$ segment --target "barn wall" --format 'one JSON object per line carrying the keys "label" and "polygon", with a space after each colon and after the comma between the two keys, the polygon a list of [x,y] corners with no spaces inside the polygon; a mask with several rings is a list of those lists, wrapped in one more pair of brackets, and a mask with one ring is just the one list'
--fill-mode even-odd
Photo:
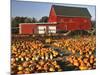
{"label": "barn wall", "polygon": [[36,29],[36,25],[35,24],[31,24],[25,23],[27,24],[21,24],[20,30],[21,34],[32,34],[36,32],[35,27]]}
{"label": "barn wall", "polygon": [[85,19],[88,21],[86,22],[85,22],[83,26],[81,24],[81,29],[86,30],[88,30],[92,28],[92,24],[90,19]]}
{"label": "barn wall", "polygon": [[[91,23],[90,19],[86,18],[76,17],[65,17],[59,16],[57,18],[57,22],[60,24],[57,25],[57,29],[60,30],[86,30],[91,29]],[[67,25],[67,26],[66,27],[66,25]]]}

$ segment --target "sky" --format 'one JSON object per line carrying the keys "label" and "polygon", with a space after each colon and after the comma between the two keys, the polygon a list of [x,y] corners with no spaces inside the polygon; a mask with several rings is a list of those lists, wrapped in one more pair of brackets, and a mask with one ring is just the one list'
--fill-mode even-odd
{"label": "sky", "polygon": [[27,1],[21,1],[11,0],[11,17],[21,16],[26,17],[31,17],[32,18],[33,17],[37,19],[38,20],[43,16],[49,16],[50,10],[52,5],[60,5],[65,6],[78,7],[82,7],[87,8],[92,17],[92,18],[90,19],[95,20],[96,16],[95,15],[96,11],[96,7],[92,5],[78,5],[74,4],[76,5],[72,4],[64,4],[50,3],[39,2]]}

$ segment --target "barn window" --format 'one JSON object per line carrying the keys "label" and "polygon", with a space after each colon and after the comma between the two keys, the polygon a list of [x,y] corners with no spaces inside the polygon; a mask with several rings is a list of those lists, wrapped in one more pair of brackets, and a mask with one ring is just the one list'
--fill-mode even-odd
{"label": "barn window", "polygon": [[49,26],[48,29],[48,33],[56,33],[56,26]]}

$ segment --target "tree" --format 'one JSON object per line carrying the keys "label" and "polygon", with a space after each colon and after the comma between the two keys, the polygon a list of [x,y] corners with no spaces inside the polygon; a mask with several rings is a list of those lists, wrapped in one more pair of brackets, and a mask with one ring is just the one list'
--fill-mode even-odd
{"label": "tree", "polygon": [[92,22],[92,27],[94,27],[95,29],[96,25],[96,21],[94,19]]}
{"label": "tree", "polygon": [[33,17],[34,18],[24,17],[20,17],[16,16],[16,17],[13,18],[12,16],[11,21],[11,26],[14,27],[18,27],[20,23],[34,23],[38,21]]}
{"label": "tree", "polygon": [[43,16],[39,21],[40,22],[48,22],[48,17],[47,16]]}
{"label": "tree", "polygon": [[25,18],[24,21],[26,23],[32,23],[32,19],[30,18]]}
{"label": "tree", "polygon": [[32,23],[38,22],[37,21],[33,16],[32,21]]}
{"label": "tree", "polygon": [[16,18],[11,18],[11,26],[14,27],[18,27],[18,25],[20,22],[20,17],[14,17]]}

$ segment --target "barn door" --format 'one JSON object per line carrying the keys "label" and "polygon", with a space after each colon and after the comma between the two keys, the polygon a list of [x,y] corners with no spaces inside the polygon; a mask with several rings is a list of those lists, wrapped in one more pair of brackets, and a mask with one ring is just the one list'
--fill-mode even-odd
{"label": "barn door", "polygon": [[56,26],[48,26],[48,31],[49,29],[48,33],[56,33]]}
{"label": "barn door", "polygon": [[46,32],[46,26],[38,26],[38,33],[41,34],[45,34]]}

